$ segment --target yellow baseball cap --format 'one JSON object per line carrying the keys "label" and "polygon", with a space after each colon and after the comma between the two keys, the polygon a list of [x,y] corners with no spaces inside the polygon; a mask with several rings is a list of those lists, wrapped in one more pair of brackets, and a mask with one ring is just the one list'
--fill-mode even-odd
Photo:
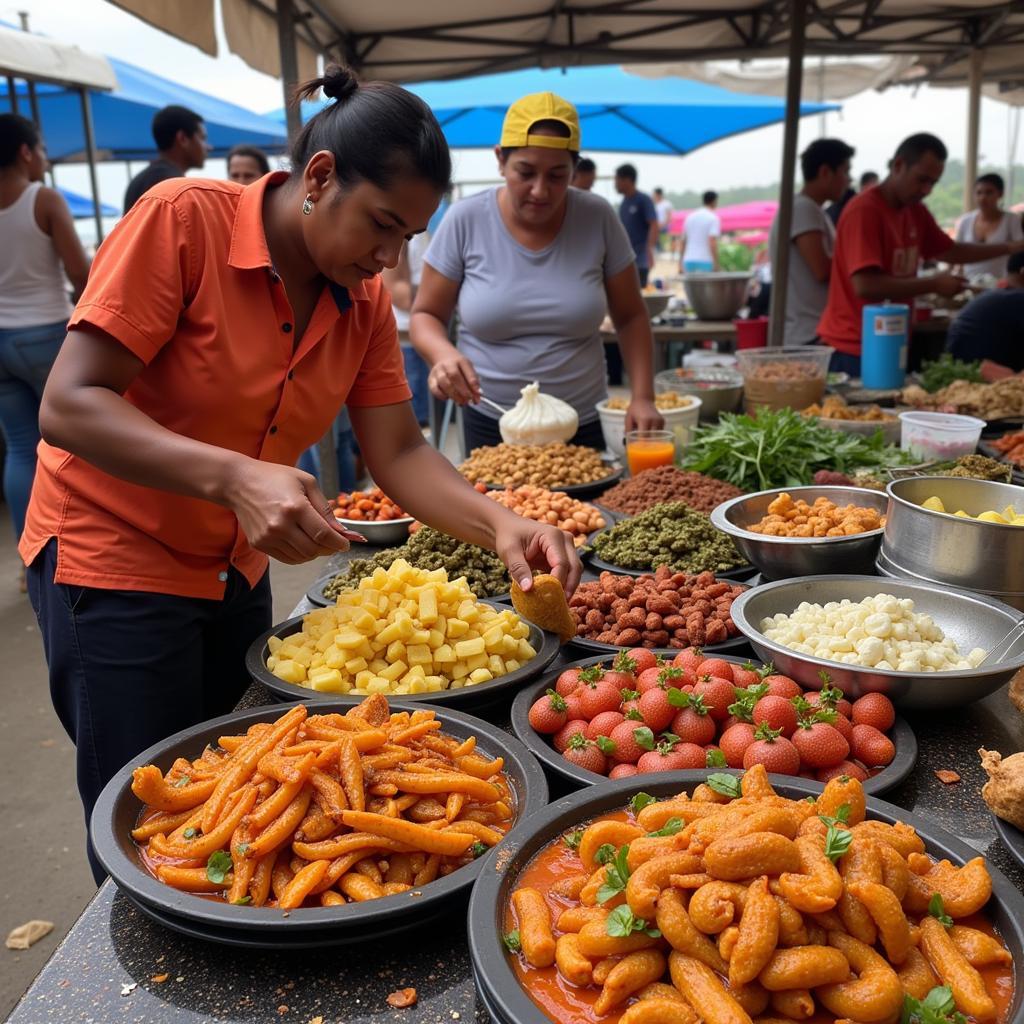
{"label": "yellow baseball cap", "polygon": [[[506,148],[533,146],[578,152],[582,148],[578,113],[572,104],[551,92],[542,92],[524,96],[509,106],[504,119],[499,146]],[[569,131],[568,138],[543,135],[530,135],[530,129],[540,121],[554,121],[564,125]]]}

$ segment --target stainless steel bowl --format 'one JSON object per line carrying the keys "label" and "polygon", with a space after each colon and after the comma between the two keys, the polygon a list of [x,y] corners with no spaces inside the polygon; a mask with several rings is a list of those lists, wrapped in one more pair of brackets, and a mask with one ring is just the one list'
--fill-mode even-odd
{"label": "stainless steel bowl", "polygon": [[889,501],[886,526],[879,556],[898,575],[921,579],[942,586],[949,585],[995,597],[1019,607],[1024,606],[1024,528],[963,518],[922,508],[924,500],[937,495],[951,511],[962,509],[973,516],[988,510],[1000,511],[1009,504],[1024,512],[1024,487],[992,481],[945,477],[912,477],[894,481],[887,486]]}
{"label": "stainless steel bowl", "polygon": [[338,522],[349,529],[362,534],[367,540],[369,544],[384,546],[405,543],[409,538],[409,527],[415,521],[413,517],[404,517],[399,519],[383,521],[363,521],[338,518]]}
{"label": "stainless steel bowl", "polygon": [[663,313],[667,307],[671,298],[671,293],[665,292],[643,292],[642,296],[644,300],[649,318],[653,319]]}
{"label": "stainless steel bowl", "polygon": [[743,395],[743,378],[735,369],[709,367],[684,370],[687,376],[680,376],[676,370],[663,371],[656,375],[656,390],[671,390],[684,394],[694,395],[701,399],[700,420],[715,422],[721,412],[733,412],[739,409]]}
{"label": "stainless steel bowl", "polygon": [[863,488],[831,486],[808,486],[788,488],[776,488],[738,497],[717,506],[711,513],[712,524],[731,537],[741,553],[770,580],[831,573],[850,574],[873,574],[883,532],[882,528],[847,537],[817,538],[774,537],[752,532],[745,528],[759,522],[767,514],[770,503],[782,493],[789,493],[794,500],[801,499],[810,504],[822,496],[841,506],[849,504],[876,509],[880,514],[886,511],[887,499],[884,493]]}
{"label": "stainless steel bowl", "polygon": [[753,275],[749,272],[699,272],[684,274],[683,285],[690,305],[701,320],[712,321],[732,320],[745,301],[748,284]]}
{"label": "stainless steel bowl", "polygon": [[915,601],[915,612],[930,615],[946,636],[951,637],[964,655],[975,647],[991,649],[1019,619],[1018,613],[1007,605],[986,597],[950,588],[880,577],[824,575],[770,583],[744,592],[732,604],[730,613],[738,629],[746,636],[760,658],[808,688],[818,689],[822,686],[818,673],[825,669],[832,681],[852,700],[870,692],[882,692],[903,708],[928,710],[961,706],[981,699],[1007,683],[1024,664],[1024,655],[975,669],[921,674],[863,668],[801,654],[764,637],[759,624],[770,615],[792,613],[801,602],[824,604],[845,599],[856,602],[883,592]]}

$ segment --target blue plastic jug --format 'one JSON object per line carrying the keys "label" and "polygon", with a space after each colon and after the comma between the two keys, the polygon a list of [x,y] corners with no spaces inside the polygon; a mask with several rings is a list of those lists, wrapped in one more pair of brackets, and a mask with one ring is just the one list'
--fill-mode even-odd
{"label": "blue plastic jug", "polygon": [[904,304],[868,305],[862,311],[862,344],[861,375],[864,388],[885,390],[900,388],[904,385],[907,370],[910,312],[910,307]]}

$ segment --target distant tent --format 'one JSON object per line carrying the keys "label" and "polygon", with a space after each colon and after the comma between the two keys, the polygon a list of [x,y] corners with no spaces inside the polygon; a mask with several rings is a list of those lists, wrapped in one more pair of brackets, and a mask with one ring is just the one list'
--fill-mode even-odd
{"label": "distant tent", "polygon": [[[59,186],[56,190],[61,193],[67,202],[72,214],[75,219],[94,218],[94,204],[91,198]],[[100,207],[101,217],[120,217],[120,210],[108,204],[101,202]]]}

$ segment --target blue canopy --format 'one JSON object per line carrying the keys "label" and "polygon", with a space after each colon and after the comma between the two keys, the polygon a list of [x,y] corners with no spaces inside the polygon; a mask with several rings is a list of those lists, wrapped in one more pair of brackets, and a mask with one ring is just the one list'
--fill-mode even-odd
{"label": "blue canopy", "polygon": [[[719,87],[677,77],[646,78],[610,65],[568,69],[532,69],[447,81],[422,83],[406,86],[430,105],[453,148],[490,148],[497,143],[507,105],[522,95],[551,90],[574,104],[579,109],[583,150],[672,155],[683,155],[711,142],[785,120],[785,103],[780,98],[740,94]],[[840,109],[838,105],[827,103],[802,103],[801,116]],[[303,104],[304,120],[316,112],[322,104]],[[283,122],[283,109],[268,115]]]}
{"label": "blue canopy", "polygon": [[[93,218],[95,214],[95,207],[92,199],[71,190],[58,186],[57,189],[67,202],[73,217],[77,219]],[[120,210],[108,204],[100,202],[100,210],[102,217],[117,217],[121,214]]]}
{"label": "blue canopy", "polygon": [[[280,122],[195,90],[127,63],[110,58],[120,86],[112,92],[90,92],[97,150],[100,160],[147,160],[156,156],[151,127],[152,117],[158,109],[171,104],[186,106],[203,117],[214,156],[224,156],[232,146],[242,143],[258,146],[269,152],[281,152],[287,145],[286,132]],[[41,124],[50,159],[54,162],[85,158],[85,143],[79,94],[54,85],[36,85]],[[16,86],[20,113],[30,116],[26,84],[20,80]],[[0,79],[0,111],[11,111],[6,81]]]}

